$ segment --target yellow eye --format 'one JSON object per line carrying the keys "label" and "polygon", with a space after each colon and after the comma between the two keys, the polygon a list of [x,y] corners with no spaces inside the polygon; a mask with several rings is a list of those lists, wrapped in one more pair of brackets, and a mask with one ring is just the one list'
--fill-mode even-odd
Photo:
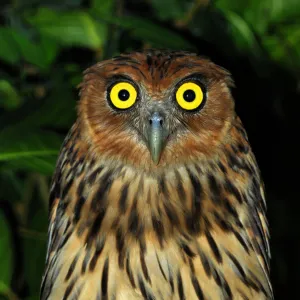
{"label": "yellow eye", "polygon": [[114,107],[123,110],[127,109],[131,107],[135,104],[137,97],[137,92],[134,86],[131,84],[127,82],[119,82],[114,85],[111,89],[109,95],[110,100]]}
{"label": "yellow eye", "polygon": [[202,90],[200,86],[198,84],[191,82],[186,82],[181,85],[178,89],[176,93],[176,100],[180,107],[186,110],[187,110],[191,111],[196,109],[199,108],[204,99],[204,95]]}

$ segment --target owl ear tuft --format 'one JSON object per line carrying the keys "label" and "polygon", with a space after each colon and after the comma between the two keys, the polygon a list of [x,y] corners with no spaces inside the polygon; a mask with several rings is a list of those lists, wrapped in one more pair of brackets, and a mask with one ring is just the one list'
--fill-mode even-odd
{"label": "owl ear tuft", "polygon": [[230,72],[225,68],[215,64],[216,70],[219,73],[220,79],[224,80],[228,88],[234,88],[236,87],[234,81]]}
{"label": "owl ear tuft", "polygon": [[225,81],[228,87],[231,88],[235,88],[236,86],[234,81],[230,73],[226,78],[225,76]]}

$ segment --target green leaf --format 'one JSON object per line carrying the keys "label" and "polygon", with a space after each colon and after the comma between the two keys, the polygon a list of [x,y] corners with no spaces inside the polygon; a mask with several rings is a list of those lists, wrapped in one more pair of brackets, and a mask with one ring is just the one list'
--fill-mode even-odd
{"label": "green leaf", "polygon": [[[42,99],[33,105],[33,102],[28,101],[19,109],[15,111],[6,113],[0,120],[0,126],[12,126],[18,123],[18,126],[31,127],[42,127],[64,129],[69,129],[76,119],[76,100],[77,96],[73,93],[63,76],[66,74],[61,68],[61,75],[55,74],[52,77],[55,78],[51,92],[47,95],[45,99]],[[80,71],[80,78],[76,78],[81,82],[82,76]],[[71,80],[75,79],[69,75],[68,76]],[[55,72],[60,73],[56,68]]]}
{"label": "green leaf", "polygon": [[[31,208],[29,214],[28,222],[27,226],[29,230],[38,232],[38,238],[28,237],[24,236],[23,241],[25,251],[24,256],[26,257],[25,264],[25,273],[31,294],[33,294],[40,289],[41,279],[44,271],[45,263],[47,240],[47,231],[48,221],[47,212],[43,209],[39,200],[37,205],[37,199],[33,198],[29,204]],[[42,240],[40,237],[42,234],[44,237]],[[34,253],[34,256],[31,254]],[[44,235],[41,233],[45,233]]]}
{"label": "green leaf", "polygon": [[41,157],[48,156],[57,155],[62,139],[57,135],[51,132],[47,132],[35,130],[34,132],[32,128],[22,128],[16,127],[6,129],[0,132],[0,161],[5,161],[22,158],[25,159],[29,159],[32,157]]}
{"label": "green leaf", "polygon": [[23,169],[33,171],[38,171],[45,174],[49,174],[53,171],[55,163],[63,138],[55,133],[47,131],[37,130],[33,128],[21,128],[17,126],[12,128],[8,128],[0,132],[0,161],[6,162],[11,169]]}
{"label": "green leaf", "polygon": [[0,172],[0,185],[1,195],[4,199],[8,199],[12,203],[19,200],[22,196],[23,194],[24,184],[24,180],[23,178],[19,178],[15,172],[11,169],[5,169],[1,163]]}
{"label": "green leaf", "polygon": [[27,17],[27,20],[39,31],[41,35],[45,35],[54,39],[64,45],[71,46],[76,45],[88,47],[92,49],[96,49],[103,45],[103,33],[105,30],[105,25],[97,23],[90,15],[82,11],[62,12],[55,11],[45,8],[40,8],[34,16]]}
{"label": "green leaf", "polygon": [[22,100],[16,89],[15,89],[9,81],[5,80],[0,80],[0,106],[4,107],[7,110],[13,110],[19,107],[22,102]]}
{"label": "green leaf", "polygon": [[55,165],[57,160],[57,155],[50,155],[49,156],[37,157],[33,156],[29,159],[25,159],[23,158],[11,160],[4,165],[5,169],[9,169],[13,171],[18,171],[22,170],[27,171],[40,173],[44,175],[49,175],[50,177],[53,173],[55,169]]}
{"label": "green leaf", "polygon": [[244,11],[245,13],[246,8],[249,7],[249,6],[253,0],[236,1],[228,0],[216,0],[218,1],[214,1],[214,6],[219,9],[225,12],[227,11],[231,11],[236,13],[239,14],[243,14]]}
{"label": "green leaf", "polygon": [[115,0],[92,0],[91,7],[93,11],[97,13],[98,12],[101,14],[111,14],[113,11],[114,6],[115,8]]}
{"label": "green leaf", "polygon": [[140,40],[151,44],[151,46],[161,48],[166,48],[186,50],[192,50],[196,48],[180,35],[170,30],[155,24],[148,20],[133,16],[121,17],[112,17],[105,15],[101,15],[101,19],[107,22],[112,23],[126,29],[130,30],[132,35]]}
{"label": "green leaf", "polygon": [[1,45],[0,50],[0,57],[7,61],[11,63],[16,63],[22,58],[29,63],[36,65],[42,68],[47,68],[52,62],[56,56],[58,51],[58,46],[46,37],[41,37],[40,43],[32,42],[25,34],[18,31],[13,28],[0,28],[0,41]]}
{"label": "green leaf", "polygon": [[45,67],[46,65],[44,53],[43,53],[41,48],[39,44],[35,44],[32,42],[26,37],[20,33],[12,29],[11,33],[12,37],[14,40],[22,57],[28,62],[41,67]]}
{"label": "green leaf", "polygon": [[0,300],[10,300],[9,293],[10,295],[10,287],[6,285],[2,282],[0,280]]}
{"label": "green leaf", "polygon": [[231,32],[231,35],[235,43],[240,51],[245,51],[250,52],[255,55],[258,56],[260,55],[261,51],[260,45],[259,45],[253,32],[245,20],[238,15],[236,13],[227,11],[225,14],[225,16],[228,20]]}
{"label": "green leaf", "polygon": [[269,0],[268,7],[272,12],[272,21],[279,22],[287,20],[288,21],[294,20],[294,22],[299,24],[300,12],[300,4],[299,0]]}
{"label": "green leaf", "polygon": [[271,58],[284,66],[289,68],[295,70],[300,67],[300,27],[296,26],[286,26],[278,28],[276,35],[272,36],[264,36],[263,43],[265,48],[269,54]]}
{"label": "green leaf", "polygon": [[257,0],[234,1],[228,0],[218,0],[215,2],[215,6],[222,11],[225,15],[232,14],[236,15],[245,21],[248,25],[253,27],[256,31],[261,32],[265,31],[270,21],[271,14],[272,14],[270,6],[270,2],[274,0],[263,0],[265,1]]}
{"label": "green leaf", "polygon": [[0,28],[0,59],[4,60],[4,61],[12,64],[16,64],[19,60],[20,59],[20,55],[15,43],[14,39],[12,37],[10,28]]}
{"label": "green leaf", "polygon": [[58,53],[60,48],[59,46],[53,38],[43,35],[40,38],[40,44],[41,50],[44,56],[44,59],[46,66],[50,66],[52,64],[56,57]]}
{"label": "green leaf", "polygon": [[[24,243],[25,252],[24,255],[26,257],[25,264],[25,273],[28,280],[29,288],[32,294],[36,293],[40,289],[41,281],[43,274],[45,266],[46,248],[47,246],[46,241],[37,240],[26,238],[23,243]],[[39,218],[36,222],[39,226],[47,224],[48,219],[46,214],[41,214],[41,209],[34,218],[35,219]],[[34,253],[34,255],[31,254]]]}
{"label": "green leaf", "polygon": [[292,48],[294,52],[297,57],[295,57],[297,65],[299,66],[300,62],[299,57],[300,59],[300,29],[298,25],[293,25],[295,26],[289,26],[283,27],[280,33],[281,33],[281,35],[286,37],[286,40],[291,51]]}
{"label": "green leaf", "polygon": [[183,17],[184,11],[182,3],[180,0],[163,0],[165,1],[157,0],[151,0],[151,3],[155,10],[158,17],[162,20],[175,19],[179,19]]}
{"label": "green leaf", "polygon": [[76,119],[76,100],[73,93],[68,86],[64,86],[60,85],[55,86],[50,95],[48,96],[40,107],[29,115],[23,117],[22,123],[28,126],[48,126],[54,128],[69,128]]}
{"label": "green leaf", "polygon": [[295,22],[299,24],[299,20],[300,16],[300,0],[263,0],[265,1],[257,0],[238,1],[226,0],[219,0],[215,2],[215,6],[225,13],[230,12],[236,13],[238,15],[246,21],[250,25],[254,28],[257,33],[263,34],[267,31],[270,25],[277,22]]}
{"label": "green leaf", "polygon": [[242,17],[255,29],[255,31],[261,34],[265,34],[268,30],[270,26],[277,22],[284,22],[286,21],[291,22],[298,20],[295,18],[300,17],[300,2],[297,0],[263,0],[265,1],[257,0],[252,0],[249,4],[240,15]]}
{"label": "green leaf", "polygon": [[0,259],[1,263],[0,274],[0,294],[6,294],[9,289],[12,274],[13,266],[12,247],[12,243],[10,234],[10,230],[3,212],[0,209]]}

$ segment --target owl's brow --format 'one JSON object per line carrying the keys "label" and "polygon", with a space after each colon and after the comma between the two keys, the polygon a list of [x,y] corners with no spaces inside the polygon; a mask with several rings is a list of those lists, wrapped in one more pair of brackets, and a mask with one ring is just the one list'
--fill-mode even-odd
{"label": "owl's brow", "polygon": [[184,69],[191,69],[196,67],[200,67],[202,65],[198,63],[194,63],[188,62],[189,63],[184,63],[177,65],[175,69],[170,76],[172,76],[176,74],[178,72]]}
{"label": "owl's brow", "polygon": [[196,73],[192,73],[182,78],[177,82],[180,83],[183,81],[189,80],[193,80],[200,81],[200,83],[204,84],[206,86],[208,84],[208,80],[206,76],[203,74],[199,72],[194,72]]}
{"label": "owl's brow", "polygon": [[111,59],[114,61],[123,61],[129,63],[140,65],[141,65],[141,63],[135,59],[134,58],[130,58],[123,56],[116,56]]}
{"label": "owl's brow", "polygon": [[141,76],[142,76],[145,81],[146,79],[146,78],[145,74],[139,69],[140,68],[134,65],[128,64],[124,62],[125,63],[120,63],[114,64],[116,63],[110,63],[110,65],[114,65],[116,67],[112,70],[114,71],[118,70],[120,66],[121,67],[124,66],[133,68],[134,70],[138,71]]}
{"label": "owl's brow", "polygon": [[117,81],[123,81],[121,80],[129,81],[135,83],[135,82],[129,75],[120,73],[121,74],[114,75],[108,78],[108,83],[113,83]]}

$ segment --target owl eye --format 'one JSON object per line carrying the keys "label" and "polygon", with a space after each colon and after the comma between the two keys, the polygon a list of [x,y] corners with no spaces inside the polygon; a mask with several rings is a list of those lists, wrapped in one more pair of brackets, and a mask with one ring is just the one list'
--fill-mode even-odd
{"label": "owl eye", "polygon": [[109,95],[109,99],[113,106],[118,109],[123,110],[129,109],[131,107],[135,104],[137,97],[137,93],[136,89],[131,83],[127,82],[119,82],[112,86],[110,90]]}
{"label": "owl eye", "polygon": [[184,109],[185,110],[192,111],[197,109],[203,104],[204,96],[202,89],[199,85],[193,82],[185,82],[177,89],[176,94],[176,100],[180,107]]}

